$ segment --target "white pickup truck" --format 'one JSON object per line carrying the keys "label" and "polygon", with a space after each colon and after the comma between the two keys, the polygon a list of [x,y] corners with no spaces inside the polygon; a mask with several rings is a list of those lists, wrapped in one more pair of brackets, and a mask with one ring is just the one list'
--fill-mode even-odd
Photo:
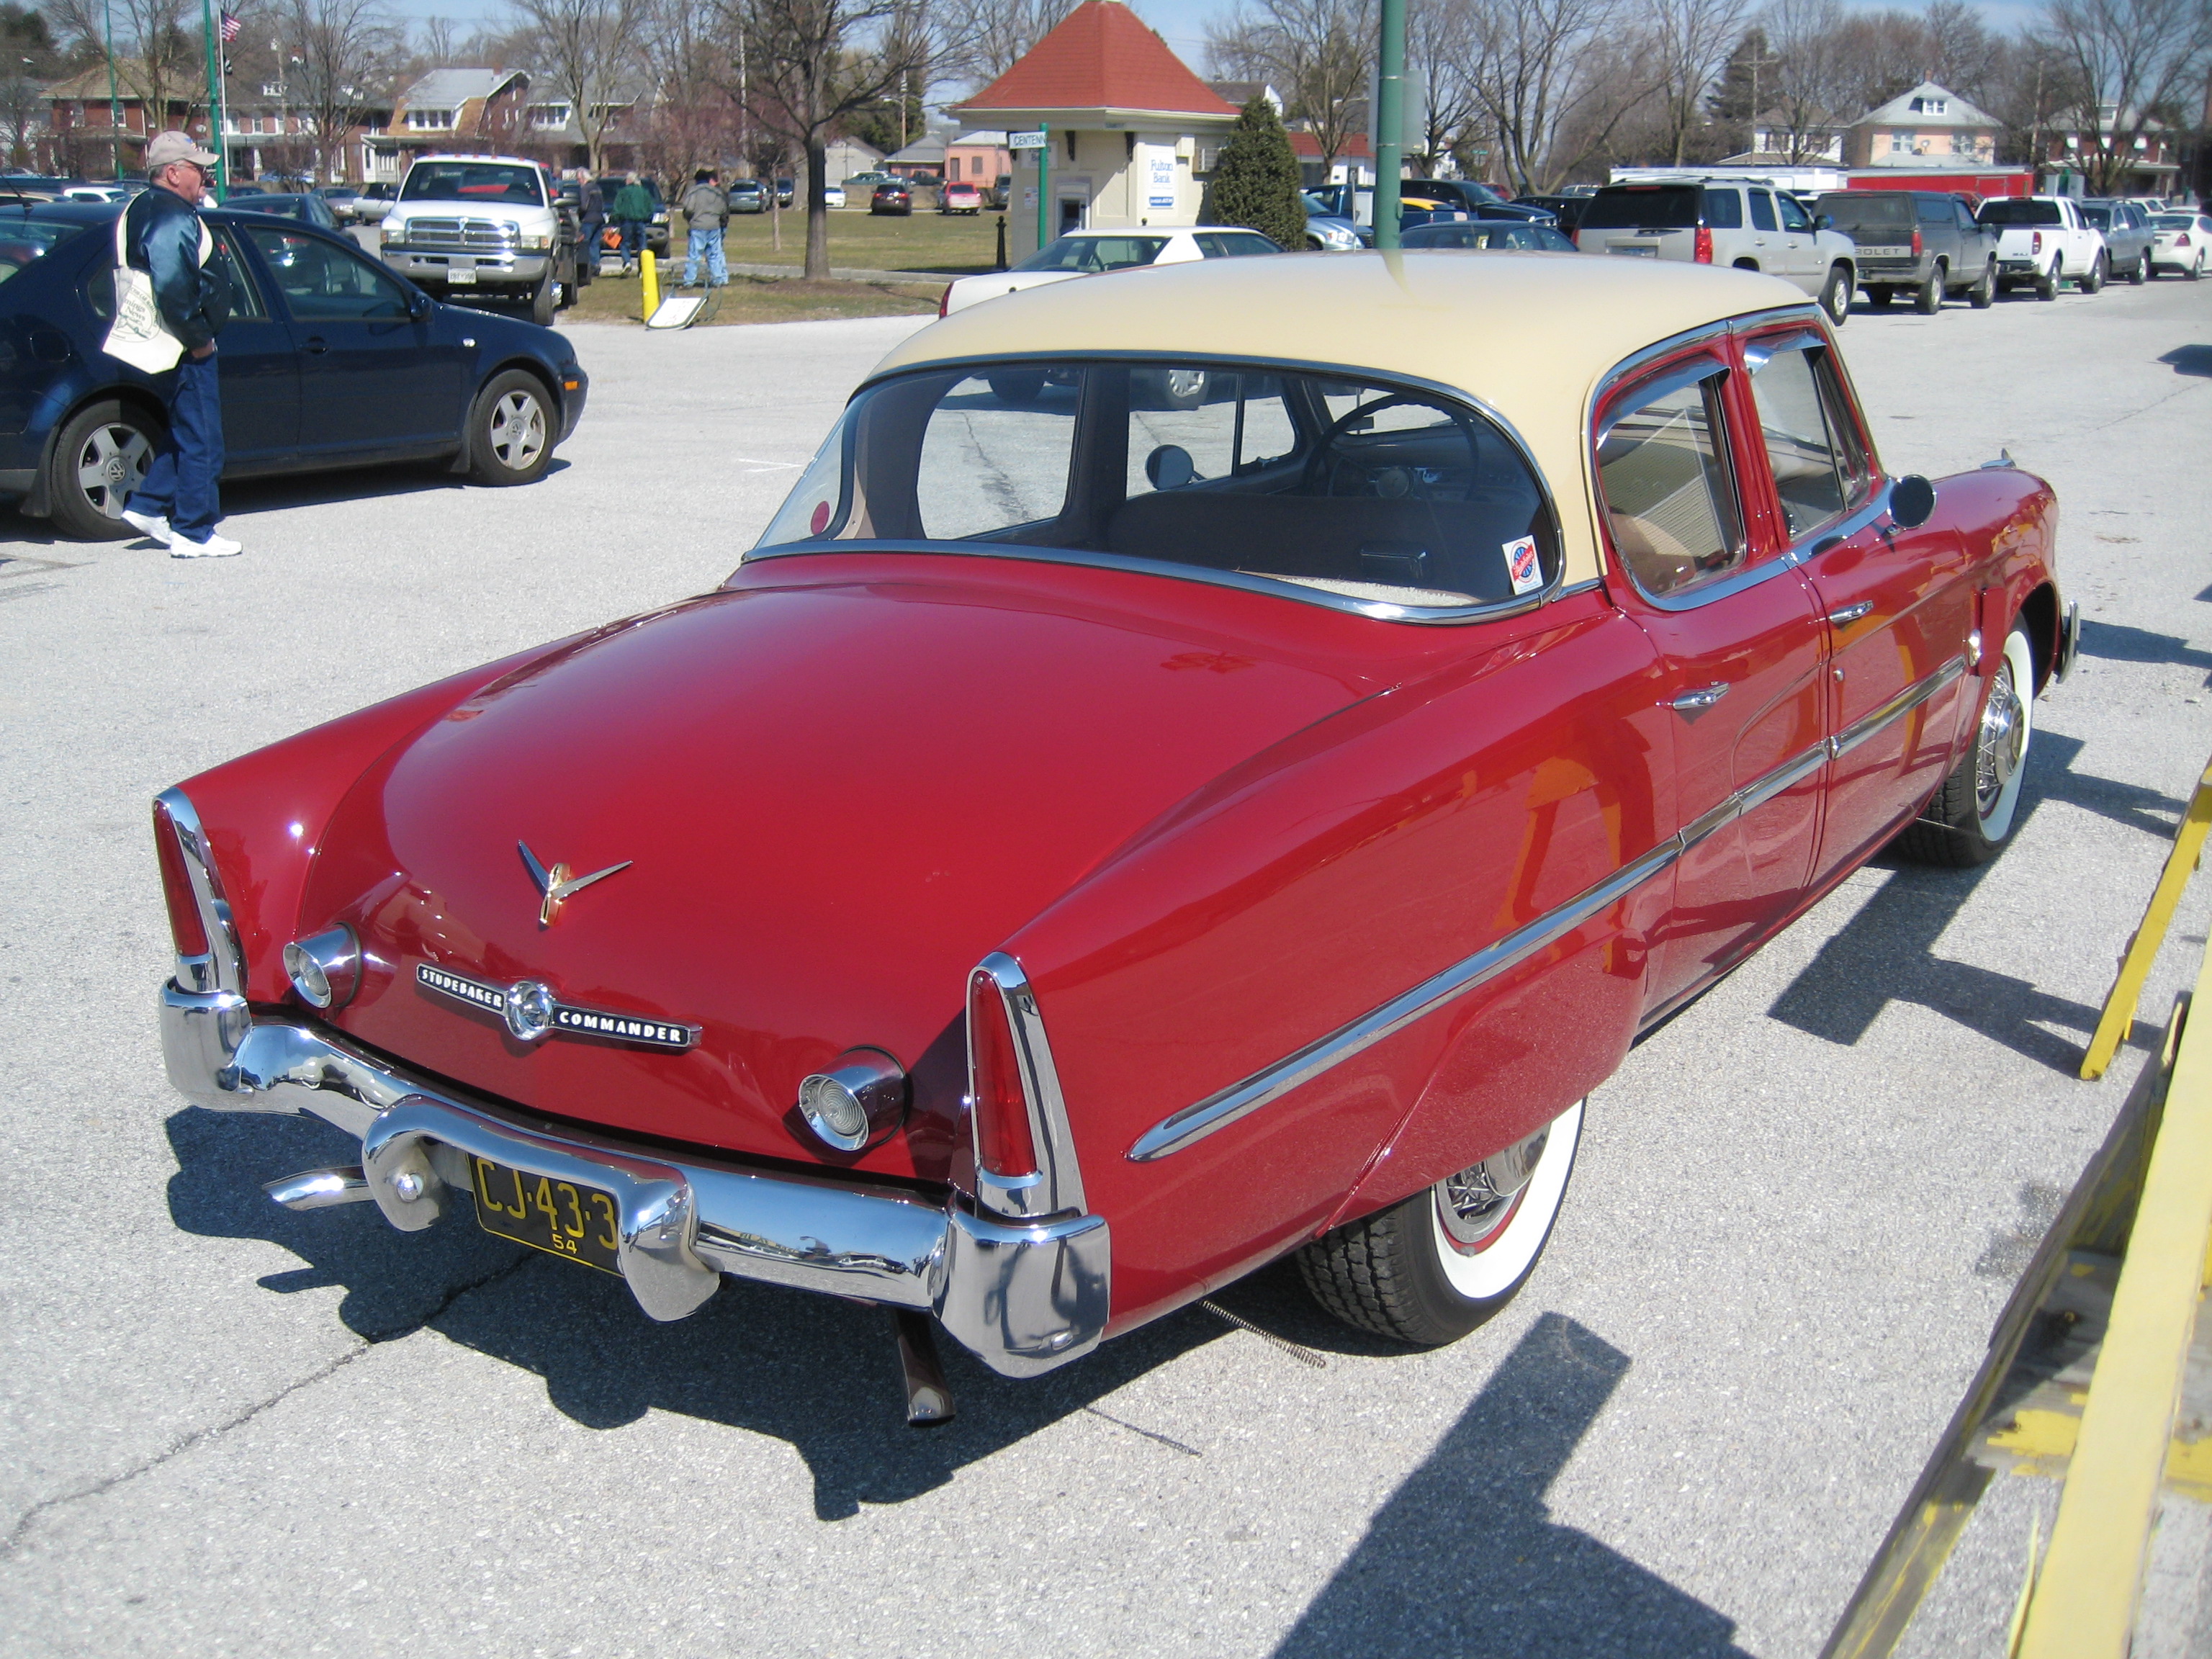
{"label": "white pickup truck", "polygon": [[414,161],[379,231],[384,262],[438,298],[453,301],[476,295],[529,304],[533,321],[550,325],[558,308],[574,301],[577,281],[576,227],[561,211],[554,188],[538,163],[520,158],[492,155],[428,155]]}
{"label": "white pickup truck", "polygon": [[2075,200],[2062,196],[1993,198],[1984,203],[1977,216],[1981,224],[1999,231],[1998,287],[2001,292],[2021,283],[2031,283],[2042,300],[2053,300],[2062,282],[2075,281],[2083,294],[2094,294],[2102,287],[2110,271],[2109,257],[2102,234],[2088,224]]}

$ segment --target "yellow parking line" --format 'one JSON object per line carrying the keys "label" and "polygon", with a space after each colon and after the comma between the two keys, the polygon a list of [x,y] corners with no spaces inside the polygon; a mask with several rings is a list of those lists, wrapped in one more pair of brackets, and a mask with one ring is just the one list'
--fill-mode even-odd
{"label": "yellow parking line", "polygon": [[2178,907],[2183,891],[2201,856],[2212,821],[2212,766],[2209,766],[2195,789],[2142,924],[2130,941],[2078,1075],[2084,1080],[2095,1080],[2104,1074],[2131,1024],[2151,966]]}
{"label": "yellow parking line", "polygon": [[[2192,1016],[2183,1030],[2175,1066],[2045,1563],[2039,1575],[2021,1650],[2023,1659],[2125,1659],[2212,1236],[2212,953],[2209,953],[2191,1004]],[[2190,817],[2206,797],[2202,787]]]}

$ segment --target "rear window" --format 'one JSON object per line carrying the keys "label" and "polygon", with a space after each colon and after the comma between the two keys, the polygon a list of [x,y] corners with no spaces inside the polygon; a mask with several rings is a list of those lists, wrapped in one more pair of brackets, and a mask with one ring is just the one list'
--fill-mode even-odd
{"label": "rear window", "polygon": [[1070,271],[1091,273],[1151,264],[1167,244],[1165,236],[1115,235],[1111,236],[1062,237],[1012,268],[1020,271]]}
{"label": "rear window", "polygon": [[1429,389],[1183,359],[1127,362],[1024,362],[909,373],[861,392],[761,539],[759,550],[798,544],[896,543],[975,553],[1035,548],[1164,563],[1233,580],[1264,577],[1317,599],[1428,610],[1463,608],[1534,596],[1557,577],[1560,561],[1553,521],[1540,485],[1516,445],[1480,412]]}
{"label": "rear window", "polygon": [[1632,186],[1601,190],[1591,200],[1580,222],[1583,229],[1635,228],[1692,228],[1698,224],[1703,191],[1695,186],[1680,185]]}
{"label": "rear window", "polygon": [[[43,219],[29,214],[0,212],[0,283],[36,262],[61,243],[88,229],[82,219]],[[112,238],[112,222],[99,228],[101,234]]]}
{"label": "rear window", "polygon": [[495,163],[423,161],[410,167],[402,188],[400,200],[482,203],[545,206],[536,167]]}
{"label": "rear window", "polygon": [[2102,230],[2112,228],[2113,210],[2106,207],[2091,207],[2084,206],[2081,210],[2085,220],[2091,227]]}
{"label": "rear window", "polygon": [[1980,222],[1986,226],[2041,226],[2057,225],[2063,222],[2058,205],[2054,202],[2022,198],[2008,198],[1989,201],[1983,205],[1978,216]]}
{"label": "rear window", "polygon": [[2151,222],[2154,228],[2160,229],[2187,230],[2194,228],[2195,216],[2184,213],[2162,213],[2153,216]]}
{"label": "rear window", "polygon": [[1858,228],[1907,228],[1913,220],[1911,198],[1903,195],[1834,192],[1821,195],[1816,202],[1816,211],[1830,216],[1838,228],[1848,231]]}

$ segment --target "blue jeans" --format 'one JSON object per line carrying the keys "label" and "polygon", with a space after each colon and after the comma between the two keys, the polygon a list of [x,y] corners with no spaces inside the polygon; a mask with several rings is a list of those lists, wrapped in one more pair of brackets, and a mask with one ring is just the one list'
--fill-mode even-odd
{"label": "blue jeans", "polygon": [[717,224],[705,224],[690,228],[682,286],[694,287],[697,286],[702,255],[706,262],[709,283],[717,287],[727,284],[728,274],[723,241],[724,229]]}
{"label": "blue jeans", "polygon": [[643,222],[619,221],[622,235],[621,255],[625,266],[636,263],[647,240],[647,227]]}
{"label": "blue jeans", "polygon": [[126,502],[128,509],[151,516],[167,516],[173,532],[196,543],[206,541],[222,516],[217,482],[225,463],[218,353],[197,361],[188,355],[179,361],[168,401],[167,436],[143,481]]}

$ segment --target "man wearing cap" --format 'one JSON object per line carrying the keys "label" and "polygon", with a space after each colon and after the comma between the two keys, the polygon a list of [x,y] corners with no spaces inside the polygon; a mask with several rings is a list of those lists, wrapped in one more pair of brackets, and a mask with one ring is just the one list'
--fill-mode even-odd
{"label": "man wearing cap", "polygon": [[129,264],[149,272],[162,323],[184,347],[168,396],[166,441],[127,502],[122,517],[149,537],[166,542],[176,557],[223,556],[241,552],[241,544],[216,533],[221,515],[217,483],[225,459],[216,336],[229,318],[232,297],[223,268],[210,261],[214,243],[197,210],[207,192],[216,155],[198,147],[182,131],[167,131],[154,137],[146,154],[152,188],[136,195],[125,210],[125,247]]}

